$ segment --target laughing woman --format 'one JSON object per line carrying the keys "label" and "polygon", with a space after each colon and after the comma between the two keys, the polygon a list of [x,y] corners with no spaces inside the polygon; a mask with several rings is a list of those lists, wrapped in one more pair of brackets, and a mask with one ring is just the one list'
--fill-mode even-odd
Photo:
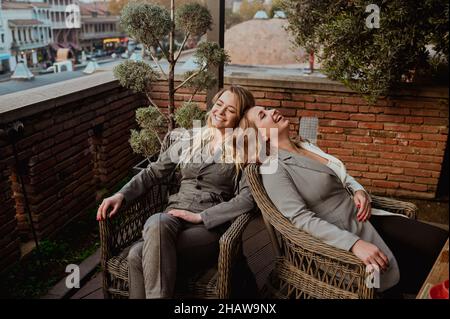
{"label": "laughing woman", "polygon": [[[207,267],[216,262],[219,249],[219,240],[227,225],[234,218],[254,208],[254,202],[244,177],[238,180],[239,172],[233,161],[223,161],[224,157],[234,153],[228,145],[226,130],[237,126],[244,113],[254,105],[254,98],[248,90],[239,86],[232,86],[219,92],[213,100],[214,104],[208,116],[207,126],[201,129],[200,136],[177,142],[161,155],[160,159],[134,177],[117,193],[111,197],[104,199],[98,210],[97,219],[106,219],[108,208],[112,208],[109,218],[116,213],[124,199],[129,202],[144,193],[147,189],[173,172],[179,166],[181,175],[181,182],[179,192],[170,196],[168,206],[164,212],[153,215],[146,221],[143,230],[143,239],[135,244],[128,254],[130,298],[173,298],[178,265],[196,270]],[[209,155],[204,161],[195,161],[200,153]],[[200,146],[195,147],[190,144],[192,140],[201,140]]]}
{"label": "laughing woman", "polygon": [[424,281],[449,234],[438,228],[385,211],[372,208],[370,196],[359,183],[347,173],[344,164],[338,159],[324,152],[319,148],[307,141],[293,142],[289,136],[289,122],[277,110],[270,110],[260,107],[254,107],[246,113],[240,124],[242,129],[254,129],[259,128],[264,140],[269,142],[269,129],[276,129],[278,140],[278,167],[275,174],[262,174],[263,184],[270,198],[280,212],[298,228],[332,246],[352,252],[367,265],[377,265],[382,271],[380,278],[380,292],[390,289],[388,296],[398,296],[398,293],[417,293]]}

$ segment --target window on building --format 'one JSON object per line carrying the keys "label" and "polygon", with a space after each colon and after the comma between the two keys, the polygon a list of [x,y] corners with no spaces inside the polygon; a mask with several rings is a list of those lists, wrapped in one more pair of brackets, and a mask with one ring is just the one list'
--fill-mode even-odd
{"label": "window on building", "polygon": [[21,31],[22,30],[18,29],[18,39],[21,43],[22,40]]}
{"label": "window on building", "polygon": [[5,42],[4,35],[2,32],[1,37],[1,42],[4,43]]}

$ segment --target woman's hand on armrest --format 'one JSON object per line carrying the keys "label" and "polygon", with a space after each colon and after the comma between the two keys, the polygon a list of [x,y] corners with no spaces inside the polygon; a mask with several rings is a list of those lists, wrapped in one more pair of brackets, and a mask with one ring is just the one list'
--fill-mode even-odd
{"label": "woman's hand on armrest", "polygon": [[109,214],[110,218],[114,216],[116,214],[122,203],[124,198],[124,195],[120,193],[117,193],[112,196],[104,199],[98,209],[97,214],[97,219],[98,221],[107,219],[106,218],[107,214],[109,208],[112,208],[112,210]]}
{"label": "woman's hand on armrest", "polygon": [[368,265],[377,266],[382,270],[386,270],[389,266],[389,261],[387,256],[376,246],[370,243],[360,239],[360,240],[356,241],[354,245],[352,246],[351,250],[359,259],[363,261],[365,265],[370,266]]}

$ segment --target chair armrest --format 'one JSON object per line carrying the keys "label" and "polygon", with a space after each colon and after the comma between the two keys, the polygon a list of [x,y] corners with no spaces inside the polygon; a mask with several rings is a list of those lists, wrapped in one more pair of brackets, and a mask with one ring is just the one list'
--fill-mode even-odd
{"label": "chair armrest", "polygon": [[418,208],[416,205],[410,202],[402,201],[390,198],[372,195],[371,194],[372,202],[373,207],[404,215],[412,219],[416,219]]}
{"label": "chair armrest", "polygon": [[124,249],[140,238],[143,226],[146,220],[153,214],[163,211],[166,205],[168,196],[170,189],[177,186],[165,181],[157,184],[150,187],[147,192],[134,200],[129,202],[125,202],[119,209],[115,216],[99,222],[101,253],[101,260],[102,266],[106,265],[107,260],[113,256],[117,255]]}
{"label": "chair armrest", "polygon": [[[269,233],[273,233],[272,241],[274,241],[275,250],[279,252],[282,257],[287,258],[294,264],[299,266],[306,260],[310,261],[309,267],[313,264],[320,264],[347,273],[352,272],[358,279],[358,285],[363,291],[362,295],[367,296],[371,296],[372,292],[364,287],[362,283],[365,273],[366,268],[363,262],[351,252],[336,248],[325,243],[306,232],[298,229],[285,217],[278,210],[267,194],[260,178],[258,166],[255,164],[251,164],[246,167],[246,176],[256,203],[266,221]],[[331,285],[331,283],[324,283],[317,278],[309,280],[316,285],[322,286]],[[284,274],[286,280],[291,281],[295,273],[287,271]],[[308,276],[313,277],[316,275],[309,275]],[[276,236],[274,230],[276,230]]]}
{"label": "chair armrest", "polygon": [[219,243],[220,249],[218,261],[218,277],[217,288],[218,298],[222,299],[226,299],[230,297],[231,289],[231,275],[232,268],[236,261],[241,249],[242,239],[241,241],[242,234],[248,224],[257,214],[253,211],[251,212],[242,214],[234,220],[232,224],[221,237]]}

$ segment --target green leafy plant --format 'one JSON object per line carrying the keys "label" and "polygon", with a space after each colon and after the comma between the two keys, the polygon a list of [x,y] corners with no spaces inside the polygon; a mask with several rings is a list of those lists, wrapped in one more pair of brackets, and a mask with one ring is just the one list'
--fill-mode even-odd
{"label": "green leafy plant", "polygon": [[[174,76],[175,66],[189,37],[201,37],[211,28],[212,18],[207,8],[199,3],[187,3],[175,8],[175,0],[170,0],[170,10],[156,4],[144,2],[130,2],[121,10],[120,25],[126,33],[142,44],[154,62],[155,68],[146,62],[127,61],[114,68],[114,74],[122,86],[145,94],[149,101],[149,106],[136,110],[136,118],[141,131],[132,130],[130,141],[133,151],[149,158],[156,154],[160,149],[161,137],[168,130],[174,129],[176,124],[183,127],[191,127],[193,119],[204,119],[204,112],[201,112],[197,104],[191,101],[197,92],[205,90],[215,84],[216,78],[208,71],[209,67],[228,62],[229,58],[225,51],[216,43],[204,42],[198,45],[195,55],[197,70],[185,72],[183,81],[176,87]],[[168,82],[168,103],[167,112],[162,112],[161,108],[151,98],[151,84],[162,79]],[[188,101],[181,106],[182,110],[175,115],[175,94],[182,88],[190,88],[192,93]],[[175,32],[185,35],[177,50],[175,43]],[[168,62],[168,72],[163,68],[158,58],[158,54]],[[168,38],[168,46],[163,43]]]}
{"label": "green leafy plant", "polygon": [[448,60],[448,42],[448,4],[439,0],[431,0],[415,2],[399,0],[369,2],[377,5],[380,9],[379,28],[370,28],[365,24],[370,12],[366,13],[367,0],[284,0],[282,6],[288,16],[290,32],[295,36],[295,44],[317,53],[322,62],[323,71],[332,79],[339,80],[351,88],[363,94],[372,102],[381,95],[387,95],[402,82],[416,80],[415,76],[422,70],[430,68],[426,45],[435,43],[435,50],[445,55]]}

